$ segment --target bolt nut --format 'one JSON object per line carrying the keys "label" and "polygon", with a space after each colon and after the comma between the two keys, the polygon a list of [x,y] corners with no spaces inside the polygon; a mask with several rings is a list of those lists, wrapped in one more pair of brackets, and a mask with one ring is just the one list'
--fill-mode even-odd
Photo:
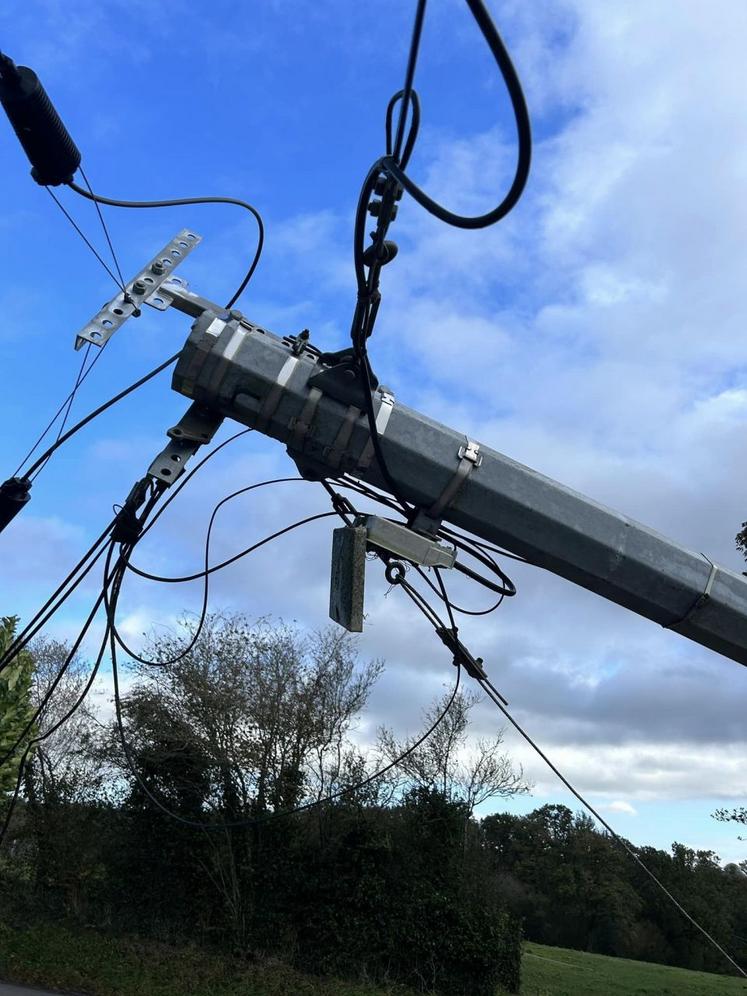
{"label": "bolt nut", "polygon": [[147,288],[145,283],[141,280],[136,280],[133,284],[132,288],[132,292],[139,295],[145,294]]}
{"label": "bolt nut", "polygon": [[380,200],[374,200],[369,203],[368,207],[368,211],[373,217],[378,217],[380,214],[382,203]]}
{"label": "bolt nut", "polygon": [[151,266],[151,271],[156,275],[162,275],[165,271],[165,267],[161,261],[155,261]]}

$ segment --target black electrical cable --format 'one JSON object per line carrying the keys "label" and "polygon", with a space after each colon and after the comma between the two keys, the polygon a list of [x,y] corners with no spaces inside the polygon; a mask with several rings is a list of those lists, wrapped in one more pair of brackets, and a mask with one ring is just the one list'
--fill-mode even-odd
{"label": "black electrical cable", "polygon": [[[400,156],[404,135],[405,119],[409,110],[415,71],[419,49],[427,0],[418,0],[407,64],[404,86],[402,92],[400,111],[394,144],[391,154],[396,161],[400,161]],[[390,128],[387,127],[387,146],[389,146]]]}
{"label": "black electrical cable", "polygon": [[434,200],[412,181],[394,157],[386,157],[381,162],[381,168],[391,176],[425,209],[440,220],[452,226],[467,229],[478,229],[488,227],[505,217],[515,206],[522,194],[529,174],[531,159],[531,127],[527,108],[521,85],[509,55],[483,0],[467,0],[468,5],[495,60],[508,92],[516,124],[518,144],[517,161],[514,178],[508,191],[501,202],[491,210],[479,216],[463,216],[450,211]]}
{"label": "black electrical cable", "polygon": [[[482,610],[473,610],[464,608],[451,601],[448,603],[452,611],[465,615],[476,617],[488,615],[497,610],[503,603],[505,596],[501,595],[490,607]],[[416,565],[415,570],[421,578],[442,601],[444,596],[437,586],[432,582],[424,570]]]}
{"label": "black electrical cable", "polygon": [[[82,359],[80,367],[72,390],[58,412],[53,421],[55,421],[59,414],[63,415],[55,439],[55,443],[58,443],[63,433],[69,417],[79,388],[88,372],[92,369],[96,359],[102,354],[97,350],[97,354],[87,371],[85,368],[92,347],[92,343],[88,343]],[[51,457],[51,454],[45,461],[36,471],[32,479],[30,480],[34,481],[42,471]],[[45,435],[47,430],[44,430],[40,439]],[[36,448],[37,443],[32,449],[32,453]]]}
{"label": "black electrical cable", "polygon": [[[514,178],[503,200],[491,211],[479,216],[462,216],[448,210],[428,196],[406,173],[406,162],[400,161],[405,122],[411,103],[414,111],[404,152],[409,160],[419,125],[419,109],[413,83],[426,5],[425,0],[419,0],[411,39],[404,89],[389,102],[386,119],[387,154],[376,161],[365,178],[358,201],[354,230],[354,263],[357,287],[357,300],[351,328],[351,337],[358,374],[363,392],[370,433],[380,471],[387,485],[409,515],[412,511],[402,496],[386,464],[375,422],[372,394],[373,377],[365,343],[372,333],[380,302],[379,279],[381,268],[394,256],[385,251],[387,230],[396,213],[396,202],[404,189],[430,213],[452,226],[471,229],[488,227],[505,217],[519,201],[528,177],[531,159],[531,128],[526,104],[519,80],[503,42],[482,0],[466,0],[471,12],[494,58],[506,85],[516,124],[518,141],[517,162]],[[368,213],[375,209],[378,220],[371,247],[364,249]],[[392,143],[392,111],[399,98],[401,102],[396,137]],[[373,193],[381,193],[381,200],[372,202]]]}
{"label": "black electrical cable", "polygon": [[184,576],[169,577],[152,574],[128,564],[128,569],[139,576],[156,582],[174,584],[194,581],[221,571],[256,550],[278,538],[304,525],[338,514],[337,512],[325,512],[314,514],[303,518],[273,533],[229,558],[202,571]]}
{"label": "black electrical cable", "polygon": [[253,431],[250,427],[241,430],[223,441],[212,449],[185,474],[180,477],[175,487],[169,489],[168,496],[164,502],[159,506],[155,514],[144,527],[140,536],[140,541],[155,525],[157,521],[197,472],[218,453],[225,447],[239,438]]}
{"label": "black electrical cable", "polygon": [[127,201],[105,197],[85,190],[72,181],[67,185],[78,194],[99,204],[123,208],[144,209],[207,204],[231,204],[242,208],[250,212],[255,219],[258,229],[258,240],[256,250],[250,266],[239,287],[228,302],[225,308],[231,308],[242,294],[252,277],[260,260],[264,243],[264,225],[259,211],[252,205],[240,199],[224,197],[202,197],[147,201]]}

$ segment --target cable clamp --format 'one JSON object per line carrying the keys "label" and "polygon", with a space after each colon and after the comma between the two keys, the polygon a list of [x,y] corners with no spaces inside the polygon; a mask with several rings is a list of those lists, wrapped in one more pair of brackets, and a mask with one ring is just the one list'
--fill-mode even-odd
{"label": "cable clamp", "polygon": [[435,631],[444,644],[452,653],[454,658],[453,662],[455,666],[462,665],[469,676],[476,680],[487,680],[487,674],[483,667],[483,659],[474,657],[458,637],[456,629],[448,627],[436,627]]}
{"label": "cable clamp", "polygon": [[676,632],[681,632],[683,627],[692,621],[694,616],[710,601],[711,592],[718,570],[717,565],[713,562],[706,555],[701,553],[704,558],[710,565],[710,570],[706,585],[703,591],[696,599],[684,616],[672,623],[663,624],[663,628],[667,628]]}
{"label": "cable clamp", "polygon": [[481,466],[483,459],[479,444],[465,436],[466,441],[457,451],[459,463],[454,474],[438,498],[429,509],[419,509],[410,526],[416,531],[429,535],[435,535],[439,530],[444,511],[451,505],[473,471]]}
{"label": "cable clamp", "polygon": [[117,514],[111,533],[112,540],[117,543],[134,544],[139,538],[143,527],[137,516],[138,511],[148,496],[151,484],[147,476],[134,484],[121,509]]}

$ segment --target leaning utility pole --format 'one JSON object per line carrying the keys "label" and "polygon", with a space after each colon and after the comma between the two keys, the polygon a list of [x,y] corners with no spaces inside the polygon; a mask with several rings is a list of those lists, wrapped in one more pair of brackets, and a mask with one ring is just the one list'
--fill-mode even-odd
{"label": "leaning utility pole", "polygon": [[[398,494],[420,510],[413,524],[416,536],[432,537],[443,520],[503,547],[552,572],[742,664],[747,664],[747,579],[697,553],[398,402],[387,388],[378,385],[374,391],[376,422],[382,455]],[[345,474],[391,492],[376,458],[359,383],[347,359],[323,354],[304,337],[281,337],[189,291],[184,283],[166,282],[159,288],[157,308],[173,307],[196,319],[173,374],[173,388],[194,401],[185,424],[170,431],[172,442],[150,469],[152,476],[171,484],[182,471],[185,459],[213,434],[221,418],[228,417],[281,441],[307,479],[335,478]]]}

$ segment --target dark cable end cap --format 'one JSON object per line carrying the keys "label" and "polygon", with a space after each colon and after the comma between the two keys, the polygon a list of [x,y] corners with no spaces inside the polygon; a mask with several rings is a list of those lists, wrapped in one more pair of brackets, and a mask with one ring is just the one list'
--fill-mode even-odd
{"label": "dark cable end cap", "polygon": [[18,68],[12,59],[0,50],[0,80],[10,86],[19,85],[21,78]]}
{"label": "dark cable end cap", "polygon": [[0,485],[0,533],[8,525],[30,499],[31,481],[26,478],[12,477]]}

